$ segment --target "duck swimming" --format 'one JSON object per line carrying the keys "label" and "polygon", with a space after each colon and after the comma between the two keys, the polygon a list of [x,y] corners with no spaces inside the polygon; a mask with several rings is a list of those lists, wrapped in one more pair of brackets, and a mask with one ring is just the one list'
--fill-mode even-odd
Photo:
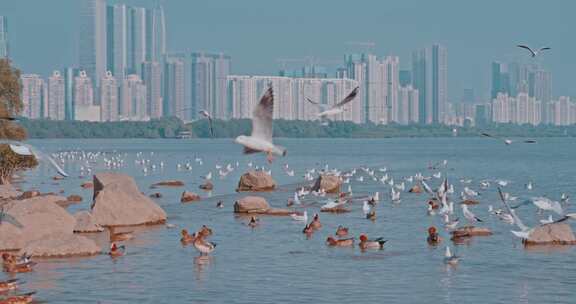
{"label": "duck swimming", "polygon": [[429,228],[428,229],[428,233],[427,242],[431,245],[435,245],[441,242],[442,240],[442,239],[439,235],[436,228],[433,226]]}
{"label": "duck swimming", "polygon": [[183,245],[193,243],[196,238],[196,233],[191,234],[190,235],[186,229],[182,229],[181,234],[181,238],[180,240]]}
{"label": "duck swimming", "polygon": [[316,230],[321,228],[322,226],[322,225],[319,219],[319,215],[316,213],[313,218],[313,219],[309,225],[311,229],[316,229]]}
{"label": "duck swimming", "polygon": [[354,245],[354,240],[353,238],[341,239],[335,239],[334,237],[330,236],[329,235],[325,243],[329,246],[340,247],[349,247]]}
{"label": "duck swimming", "polygon": [[359,238],[360,240],[359,246],[362,250],[369,249],[383,249],[384,245],[387,241],[382,238],[382,237],[371,240],[364,234],[361,234]]}
{"label": "duck swimming", "polygon": [[196,249],[200,252],[200,255],[207,255],[215,250],[216,244],[205,240],[203,237],[197,237],[194,242],[193,244]]}
{"label": "duck swimming", "polygon": [[118,246],[117,246],[115,242],[111,243],[110,250],[108,254],[113,258],[119,257],[124,255],[125,254],[126,248],[124,245]]}

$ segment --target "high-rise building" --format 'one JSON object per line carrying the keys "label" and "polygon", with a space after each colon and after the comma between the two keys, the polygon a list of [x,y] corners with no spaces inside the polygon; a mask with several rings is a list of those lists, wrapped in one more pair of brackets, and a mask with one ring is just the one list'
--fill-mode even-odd
{"label": "high-rise building", "polygon": [[368,121],[368,114],[370,110],[368,103],[368,88],[367,83],[370,82],[369,78],[367,74],[367,64],[364,59],[367,56],[363,56],[356,54],[346,55],[344,60],[347,70],[345,76],[358,82],[360,88],[359,89],[358,95],[360,98],[356,101],[360,104],[359,110],[361,112],[356,114],[360,116],[360,123],[364,123]]}
{"label": "high-rise building", "polygon": [[493,99],[497,97],[498,93],[502,93],[511,95],[510,75],[505,64],[498,62],[492,62],[491,81],[491,98]]}
{"label": "high-rise building", "polygon": [[162,117],[163,108],[162,97],[162,67],[159,62],[151,62],[147,61],[142,64],[142,78],[147,90],[146,97],[147,95],[146,104],[146,113],[149,118],[154,119]]}
{"label": "high-rise building", "polygon": [[406,86],[402,86],[398,88],[398,100],[397,119],[393,121],[399,124],[405,125],[409,124],[418,123],[419,116],[418,112],[419,108],[418,104],[419,102],[418,94],[418,90],[415,89],[410,85]]}
{"label": "high-rise building", "polygon": [[447,101],[447,51],[445,47],[437,44],[419,51],[414,52],[412,58],[412,79],[414,86],[419,92],[419,122],[428,124],[435,123],[442,123],[445,113]]}
{"label": "high-rise building", "polygon": [[463,91],[461,102],[464,103],[474,103],[476,99],[474,89],[472,88],[465,88]]}
{"label": "high-rise building", "polygon": [[382,66],[383,74],[381,79],[383,88],[383,116],[380,121],[384,123],[393,122],[399,122],[398,114],[399,106],[398,99],[399,77],[399,58],[396,56],[387,56],[382,61]]}
{"label": "high-rise building", "polygon": [[116,4],[107,6],[107,69],[112,72],[113,76],[117,79],[124,79],[126,74],[127,66],[128,36],[127,37],[128,25],[128,13],[126,5],[122,4]]}
{"label": "high-rise building", "polygon": [[119,92],[119,88],[116,79],[112,74],[113,73],[108,70],[106,74],[103,78],[100,83],[100,117],[101,121],[118,121],[119,105],[118,99]]}
{"label": "high-rise building", "polygon": [[410,85],[412,85],[412,75],[410,70],[400,70],[399,73],[399,85],[404,87]]}
{"label": "high-rise building", "polygon": [[32,119],[37,119],[42,118],[42,108],[43,98],[44,82],[42,78],[38,75],[34,74],[22,74],[21,77],[22,90],[21,95],[23,106],[22,116]]}
{"label": "high-rise building", "polygon": [[100,121],[100,107],[94,103],[94,91],[91,78],[87,75],[86,71],[80,71],[78,75],[74,79],[74,119],[82,121]]}
{"label": "high-rise building", "polygon": [[[295,78],[279,76],[254,76],[232,75],[228,77],[228,93],[229,103],[232,108],[232,118],[252,118],[252,113],[259,100],[269,85],[273,85],[275,102],[274,117],[278,119],[295,120],[314,120],[318,119],[316,114],[320,112],[320,107],[307,102],[307,98],[328,106],[336,104],[346,97],[354,88],[358,86],[358,82],[350,79],[308,78]],[[331,120],[344,120],[360,122],[360,105],[359,100],[352,100],[345,108],[343,113],[330,117]]]}
{"label": "high-rise building", "polygon": [[542,103],[533,97],[531,97],[526,93],[519,93],[516,97],[512,97],[505,94],[499,93],[496,99],[492,100],[492,122],[499,123],[527,124],[536,125],[542,123]]}
{"label": "high-rise building", "polygon": [[185,98],[186,94],[185,90],[186,86],[185,77],[185,60],[176,56],[166,56],[164,67],[164,77],[163,110],[164,116],[175,116],[183,120],[189,119],[190,109],[185,109]]}
{"label": "high-rise building", "polygon": [[146,61],[146,9],[139,7],[130,7],[127,11],[127,39],[128,43],[127,52],[127,74],[141,74],[141,68],[142,62]]}
{"label": "high-rise building", "polygon": [[144,120],[148,120],[149,118],[146,114],[146,87],[140,77],[135,74],[130,74],[124,79],[121,92],[122,92],[120,108],[121,120],[133,120],[137,121]]}
{"label": "high-rise building", "polygon": [[65,81],[64,77],[60,73],[60,71],[54,71],[52,75],[48,79],[48,96],[47,109],[45,109],[46,117],[53,120],[65,120],[65,103],[66,99],[65,92]]}
{"label": "high-rise building", "polygon": [[87,72],[82,70],[74,79],[74,107],[83,106],[88,106],[94,104],[94,99],[93,88],[91,79],[88,75]]}
{"label": "high-rise building", "polygon": [[104,76],[106,69],[107,62],[106,31],[106,7],[105,0],[83,0],[81,1],[79,46],[79,65],[94,82],[97,86],[99,80]]}
{"label": "high-rise building", "polygon": [[0,16],[0,58],[8,58],[9,56],[9,50],[8,31],[8,26],[7,17],[5,16]]}
{"label": "high-rise building", "polygon": [[63,74],[65,83],[65,120],[75,120],[74,116],[75,112],[74,107],[74,80],[80,71],[76,68],[70,67],[66,67]]}
{"label": "high-rise building", "polygon": [[196,118],[199,110],[206,110],[212,114],[212,116],[218,119],[228,119],[231,113],[231,109],[227,101],[227,77],[230,72],[231,59],[229,55],[219,54],[193,53],[191,56],[191,83],[192,113]]}
{"label": "high-rise building", "polygon": [[146,60],[154,62],[160,62],[165,54],[166,53],[165,28],[165,24],[164,11],[162,6],[159,6],[153,9],[146,9]]}

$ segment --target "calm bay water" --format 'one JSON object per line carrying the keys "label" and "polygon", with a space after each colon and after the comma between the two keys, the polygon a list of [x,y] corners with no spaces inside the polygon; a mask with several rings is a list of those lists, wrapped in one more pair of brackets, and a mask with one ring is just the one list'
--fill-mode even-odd
{"label": "calm bay water", "polygon": [[[301,303],[371,302],[434,303],[574,303],[576,296],[576,247],[525,249],[509,231],[514,228],[488,215],[487,206],[501,207],[494,185],[481,191],[480,204],[471,208],[495,234],[491,237],[477,238],[454,249],[462,258],[458,267],[447,267],[443,262],[444,246],[451,243],[447,232],[440,229],[445,240],[439,247],[430,247],[426,242],[426,230],[431,224],[441,228],[441,217],[426,214],[426,196],[402,193],[402,202],[396,206],[389,201],[388,187],[367,178],[363,184],[351,178],[354,195],[370,194],[380,190],[381,202],[376,208],[378,219],[373,222],[366,220],[361,211],[362,203],[354,203],[351,213],[336,215],[320,213],[324,227],[308,240],[301,232],[303,225],[285,217],[260,217],[261,225],[253,230],[244,224],[246,219],[233,215],[233,202],[244,195],[233,192],[240,176],[247,168],[249,160],[256,166],[267,166],[264,155],[245,156],[231,140],[136,140],[31,140],[30,143],[48,152],[75,150],[113,152],[123,155],[125,167],[116,170],[132,175],[144,193],[162,192],[163,197],[156,200],[166,211],[175,229],[168,229],[163,226],[136,228],[136,239],[125,242],[129,254],[114,261],[105,255],[86,258],[41,260],[34,272],[20,275],[28,289],[37,290],[37,299],[54,303]],[[459,178],[472,178],[471,189],[480,190],[479,181],[483,179],[503,179],[511,181],[505,190],[516,196],[547,196],[558,200],[562,191],[574,197],[574,177],[576,142],[572,139],[540,138],[537,144],[515,144],[507,146],[500,142],[482,138],[417,138],[407,139],[352,140],[348,139],[278,139],[277,143],[288,148],[288,156],[276,160],[271,168],[273,177],[281,187],[279,191],[263,194],[273,207],[284,207],[303,177],[306,168],[322,168],[327,163],[331,168],[348,169],[361,166],[386,167],[397,182],[419,171],[426,175],[436,172],[425,169],[429,164],[448,159],[448,169],[444,170],[459,194],[463,187]],[[72,212],[88,209],[92,192],[79,186],[90,178],[78,179],[81,162],[69,161],[64,167],[73,176],[56,184],[49,178],[56,174],[45,164],[26,174],[23,189],[35,188],[45,192],[64,190],[66,195],[79,194],[85,199],[82,203],[68,208]],[[348,226],[353,236],[366,233],[371,237],[384,236],[388,241],[385,250],[362,252],[357,248],[329,248],[324,243],[326,236],[334,233],[338,225]],[[204,223],[214,229],[212,240],[219,245],[210,258],[199,258],[193,246],[181,247],[179,229],[197,230]],[[197,203],[181,204],[178,199],[183,190],[197,191],[203,175],[213,172],[215,188],[211,196]],[[138,152],[152,164],[166,163],[164,168],[145,173],[134,161]],[[149,189],[150,184],[167,179],[177,179],[186,182],[186,187]],[[532,206],[519,211],[526,224],[532,225],[549,214],[537,215]],[[223,179],[219,178],[215,166],[238,162],[240,167]],[[93,164],[94,172],[106,170],[101,158]],[[285,163],[297,173],[290,178],[282,168]],[[193,169],[177,171],[177,164],[191,163]],[[531,180],[535,188],[528,193],[523,185]],[[223,210],[214,207],[219,200],[225,201]],[[309,207],[308,214],[317,212],[319,207]],[[203,166],[193,160],[197,157],[203,158]],[[430,183],[436,187],[441,180],[433,179]],[[94,237],[106,245],[102,235]]]}

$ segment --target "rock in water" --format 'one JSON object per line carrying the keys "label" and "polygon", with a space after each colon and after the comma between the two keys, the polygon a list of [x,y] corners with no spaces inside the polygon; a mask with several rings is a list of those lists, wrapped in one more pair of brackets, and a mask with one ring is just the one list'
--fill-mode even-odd
{"label": "rock in water", "polygon": [[88,211],[81,211],[73,215],[76,220],[76,223],[74,227],[73,232],[78,233],[82,233],[101,232],[105,230],[93,220],[92,214]]}
{"label": "rock in water", "polygon": [[561,223],[554,223],[542,225],[535,228],[530,234],[528,238],[523,242],[527,245],[572,245],[576,244],[576,238],[569,224],[560,222]]}
{"label": "rock in water", "polygon": [[82,201],[82,197],[78,195],[76,195],[72,194],[74,195],[70,195],[67,197],[67,201],[70,202],[74,203],[78,203]]}
{"label": "rock in water", "polygon": [[20,250],[21,254],[25,253],[34,257],[59,257],[80,256],[95,255],[101,253],[101,248],[92,240],[83,236],[77,235],[70,234],[66,235],[54,235],[38,240],[32,242]]}
{"label": "rock in water", "polygon": [[213,182],[207,181],[205,183],[199,186],[199,188],[206,191],[210,191],[213,190],[214,187],[212,183]]}
{"label": "rock in water", "polygon": [[17,222],[15,226],[8,221],[4,221],[0,227],[0,250],[13,250],[21,248],[31,241],[44,238],[49,235],[62,234],[71,234],[76,221],[67,211],[55,203],[66,199],[64,197],[53,195],[44,195],[27,199],[10,201],[5,206],[5,212]]}
{"label": "rock in water", "polygon": [[311,190],[314,191],[318,191],[323,190],[327,193],[339,193],[342,182],[340,178],[338,176],[332,175],[320,175],[316,180],[314,185]]}
{"label": "rock in water", "polygon": [[159,187],[159,186],[178,187],[184,186],[184,184],[182,181],[176,180],[168,180],[166,181],[162,181],[151,185],[152,188]]}
{"label": "rock in water", "polygon": [[477,236],[487,236],[492,235],[492,233],[490,229],[482,227],[468,226],[463,226],[465,227],[458,228],[458,229],[451,232],[453,236],[453,238],[459,238]]}
{"label": "rock in water", "polygon": [[141,193],[133,178],[125,174],[107,172],[94,175],[94,200],[92,206],[92,215],[96,223],[102,226],[126,226],[148,224],[156,224],[165,222],[166,218],[166,214],[164,210],[148,197]]}
{"label": "rock in water", "polygon": [[180,201],[183,203],[195,201],[198,201],[202,198],[197,194],[192,192],[184,191],[181,196],[181,197]]}
{"label": "rock in water", "polygon": [[270,175],[263,171],[249,171],[241,176],[240,180],[238,184],[236,191],[240,192],[245,191],[271,191],[275,189],[276,185],[275,181],[273,179]]}
{"label": "rock in water", "polygon": [[247,196],[235,202],[234,207],[234,213],[264,213],[270,210],[270,206],[265,198],[254,196]]}

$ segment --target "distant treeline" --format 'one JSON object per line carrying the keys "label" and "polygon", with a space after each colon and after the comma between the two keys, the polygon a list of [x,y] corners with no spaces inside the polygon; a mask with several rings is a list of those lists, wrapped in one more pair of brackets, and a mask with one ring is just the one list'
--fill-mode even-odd
{"label": "distant treeline", "polygon": [[[171,117],[145,122],[133,122],[129,121],[101,123],[97,122],[34,120],[23,120],[19,122],[26,130],[30,138],[174,138],[186,131],[191,137],[206,138],[210,136],[208,122],[204,119],[186,124],[176,117]],[[391,124],[387,125],[365,124],[361,125],[350,122],[333,122],[323,125],[316,121],[299,121],[275,120],[274,129],[274,136],[279,137],[309,138],[314,137],[357,138],[414,137],[442,137],[453,136],[454,127],[441,125],[399,125]],[[576,126],[563,127],[544,125],[537,126],[525,125],[499,124],[481,128],[467,127],[456,127],[458,135],[466,137],[479,136],[483,131],[496,136],[521,137],[547,137],[576,136]],[[247,119],[238,120],[214,120],[215,137],[222,138],[229,138],[244,134],[249,134],[251,127],[251,121]]]}

